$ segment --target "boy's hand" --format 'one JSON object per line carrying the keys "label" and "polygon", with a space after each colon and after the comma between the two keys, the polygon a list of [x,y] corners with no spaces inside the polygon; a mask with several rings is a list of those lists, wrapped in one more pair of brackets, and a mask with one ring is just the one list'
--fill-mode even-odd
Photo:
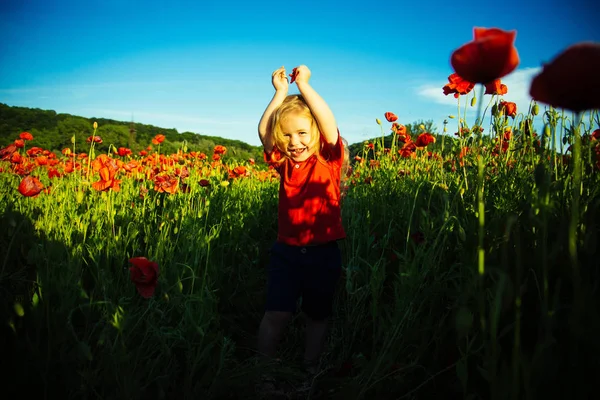
{"label": "boy's hand", "polygon": [[281,66],[280,68],[273,72],[272,77],[272,83],[276,91],[283,91],[287,92],[289,85],[288,80],[286,74],[285,67]]}
{"label": "boy's hand", "polygon": [[305,65],[301,65],[293,69],[293,77],[297,84],[308,83],[309,80],[311,76],[311,72],[309,68]]}

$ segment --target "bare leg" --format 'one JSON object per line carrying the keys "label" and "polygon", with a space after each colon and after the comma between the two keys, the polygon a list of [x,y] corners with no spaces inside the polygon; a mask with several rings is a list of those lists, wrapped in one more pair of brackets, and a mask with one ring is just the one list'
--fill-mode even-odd
{"label": "bare leg", "polygon": [[272,311],[267,311],[264,315],[259,328],[258,339],[258,350],[261,355],[262,356],[268,359],[275,359],[277,347],[284,329],[291,319],[292,313],[288,312]]}
{"label": "bare leg", "polygon": [[306,327],[305,350],[304,361],[308,368],[314,367],[315,371],[310,371],[315,373],[318,366],[318,362],[324,348],[326,336],[328,328],[328,319],[322,320],[320,321],[314,320],[306,316]]}

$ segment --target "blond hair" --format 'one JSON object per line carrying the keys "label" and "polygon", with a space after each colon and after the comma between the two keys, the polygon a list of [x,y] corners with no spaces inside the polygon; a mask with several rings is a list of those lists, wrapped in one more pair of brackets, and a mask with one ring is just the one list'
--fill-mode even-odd
{"label": "blond hair", "polygon": [[[281,122],[292,115],[304,117],[311,121],[310,131],[311,135],[311,140],[309,144],[309,151],[313,151],[320,156],[325,143],[321,140],[321,134],[316,120],[310,109],[301,94],[296,94],[287,96],[279,107],[272,114],[270,123],[271,131],[275,147],[281,151],[283,157],[279,162],[283,162],[287,156],[283,150],[288,146],[281,128]],[[349,150],[347,141],[340,135],[340,139],[344,148],[341,175],[341,189],[346,188],[345,183],[347,172],[349,168]]]}

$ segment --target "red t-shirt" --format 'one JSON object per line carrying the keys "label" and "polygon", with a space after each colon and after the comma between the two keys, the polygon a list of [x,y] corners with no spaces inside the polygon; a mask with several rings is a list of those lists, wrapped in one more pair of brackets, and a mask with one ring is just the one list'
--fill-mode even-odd
{"label": "red t-shirt", "polygon": [[[278,241],[291,245],[300,246],[321,244],[346,237],[342,223],[340,201],[340,187],[341,171],[344,154],[344,150],[340,135],[334,148],[326,144],[320,155],[314,154],[308,159],[298,163],[286,157],[275,147],[271,153],[264,153],[265,161],[274,166],[281,176],[279,194],[278,217]],[[284,161],[277,165],[277,161],[283,157]]]}

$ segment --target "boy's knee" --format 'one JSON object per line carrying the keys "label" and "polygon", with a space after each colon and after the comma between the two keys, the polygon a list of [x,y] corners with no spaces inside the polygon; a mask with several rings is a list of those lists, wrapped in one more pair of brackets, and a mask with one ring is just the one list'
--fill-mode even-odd
{"label": "boy's knee", "polygon": [[292,312],[280,311],[266,311],[264,317],[267,322],[272,326],[276,326],[280,327],[285,325],[291,320],[292,316]]}

